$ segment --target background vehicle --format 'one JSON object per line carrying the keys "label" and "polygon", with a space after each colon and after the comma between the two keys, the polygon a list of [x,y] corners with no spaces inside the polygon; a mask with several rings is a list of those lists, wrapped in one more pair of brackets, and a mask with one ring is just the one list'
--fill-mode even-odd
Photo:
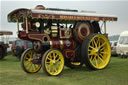
{"label": "background vehicle", "polygon": [[111,49],[111,54],[114,56],[118,55],[117,54],[116,50],[117,42],[118,41],[110,41]]}
{"label": "background vehicle", "polygon": [[32,43],[30,41],[24,40],[17,40],[12,43],[12,47],[11,48],[14,56],[17,56],[18,59],[22,58],[21,57],[21,55],[24,51],[25,50],[29,48],[32,48]]}
{"label": "background vehicle", "polygon": [[125,31],[121,33],[117,44],[117,54],[121,57],[128,57],[128,31]]}
{"label": "background vehicle", "polygon": [[[9,46],[7,42],[5,44],[4,40],[8,40],[7,37],[0,37],[1,38],[0,45],[0,60],[4,58],[4,56],[8,55],[7,54],[7,49]],[[0,36],[4,36],[7,35],[5,36],[9,35],[7,36],[12,35],[12,32],[8,31],[7,31],[0,31]]]}
{"label": "background vehicle", "polygon": [[[106,32],[106,22],[109,21],[117,21],[117,17],[112,15],[97,14],[95,13],[78,12],[78,10],[62,9],[50,8],[46,8],[42,5],[38,5],[35,9],[17,9],[8,14],[8,21],[11,22],[17,22],[18,36],[20,39],[27,40],[31,41],[33,44],[33,49],[28,49],[24,51],[21,57],[21,64],[24,71],[28,73],[35,73],[39,71],[42,65],[43,70],[49,75],[55,76],[60,74],[63,70],[64,64],[70,68],[74,68],[82,66],[82,64],[86,64],[86,66],[90,69],[95,70],[104,69],[108,64],[110,60],[111,54],[111,49],[110,44],[107,38],[109,36]],[[99,21],[103,22],[104,30],[103,34],[102,32],[101,34],[101,29],[99,23]],[[21,27],[23,28],[19,28],[19,23],[21,23]]]}

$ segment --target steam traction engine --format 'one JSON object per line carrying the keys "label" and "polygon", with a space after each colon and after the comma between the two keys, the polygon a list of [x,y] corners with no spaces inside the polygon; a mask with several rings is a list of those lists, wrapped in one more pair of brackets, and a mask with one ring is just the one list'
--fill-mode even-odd
{"label": "steam traction engine", "polygon": [[[105,68],[108,64],[110,59],[111,54],[111,50],[109,42],[106,37],[106,21],[117,21],[117,17],[111,15],[107,15],[92,13],[78,12],[77,10],[61,9],[50,8],[46,8],[43,6],[39,5],[34,9],[18,9],[11,12],[8,16],[8,21],[11,22],[17,22],[18,33],[18,37],[21,39],[26,40],[33,42],[33,48],[25,50],[21,57],[21,64],[24,71],[28,73],[35,73],[39,71],[41,67],[42,67],[44,71],[50,75],[58,75],[62,72],[64,65],[64,64],[69,67],[72,68],[77,68],[82,66],[82,64],[86,64],[87,67],[94,70],[101,69]],[[102,22],[103,20],[105,30],[103,34],[99,25],[100,20]],[[20,29],[19,24],[21,24],[21,28]]]}

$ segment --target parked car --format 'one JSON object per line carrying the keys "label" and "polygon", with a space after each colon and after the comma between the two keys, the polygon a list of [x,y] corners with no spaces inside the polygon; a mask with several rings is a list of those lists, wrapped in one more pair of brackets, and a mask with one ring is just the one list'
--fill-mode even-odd
{"label": "parked car", "polygon": [[123,58],[126,57],[128,57],[128,31],[125,31],[121,33],[117,44],[117,54]]}
{"label": "parked car", "polygon": [[117,42],[118,41],[110,41],[111,48],[111,52],[112,56],[116,56],[117,54],[116,50]]}
{"label": "parked car", "polygon": [[29,48],[32,48],[32,43],[26,40],[17,40],[12,43],[12,48],[11,48],[14,56],[17,56],[18,59],[20,59],[21,55],[24,51],[25,50]]}

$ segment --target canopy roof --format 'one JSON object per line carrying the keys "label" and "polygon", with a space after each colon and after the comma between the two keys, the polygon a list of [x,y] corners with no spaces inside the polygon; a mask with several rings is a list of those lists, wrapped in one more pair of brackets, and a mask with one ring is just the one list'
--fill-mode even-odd
{"label": "canopy roof", "polygon": [[28,17],[35,18],[39,19],[37,18],[48,19],[63,20],[74,20],[72,21],[77,20],[86,21],[88,20],[99,21],[103,20],[101,21],[117,21],[117,17],[113,15],[100,14],[94,13],[81,12],[75,11],[67,11],[61,10],[57,11],[59,10],[42,9],[30,9],[20,8],[22,9],[17,9],[8,14],[8,21],[11,22],[16,22],[16,19],[20,20],[18,21],[21,22],[23,21],[23,17]]}
{"label": "canopy roof", "polygon": [[11,35],[14,34],[10,31],[0,31],[0,35]]}

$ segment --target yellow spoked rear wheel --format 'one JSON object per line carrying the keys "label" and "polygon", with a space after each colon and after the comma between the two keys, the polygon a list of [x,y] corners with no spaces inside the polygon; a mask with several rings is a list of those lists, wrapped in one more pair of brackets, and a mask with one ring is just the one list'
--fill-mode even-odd
{"label": "yellow spoked rear wheel", "polygon": [[86,66],[92,69],[101,69],[105,68],[108,64],[110,60],[111,54],[111,48],[109,42],[106,37],[103,36],[105,35],[98,34],[95,34],[88,36],[88,40],[87,38],[83,43],[82,51],[84,48],[86,52],[84,53],[83,51],[82,56],[86,57],[85,58],[85,62]]}
{"label": "yellow spoked rear wheel", "polygon": [[39,71],[41,67],[41,64],[35,64],[31,61],[37,58],[37,56],[36,52],[32,49],[28,49],[24,51],[21,57],[21,65],[24,71],[28,73],[35,73]]}
{"label": "yellow spoked rear wheel", "polygon": [[57,50],[51,49],[47,51],[46,51],[42,59],[42,63],[43,69],[47,74],[48,72],[48,76],[49,75],[55,76],[58,75],[62,72],[64,65],[64,58],[61,52]]}

